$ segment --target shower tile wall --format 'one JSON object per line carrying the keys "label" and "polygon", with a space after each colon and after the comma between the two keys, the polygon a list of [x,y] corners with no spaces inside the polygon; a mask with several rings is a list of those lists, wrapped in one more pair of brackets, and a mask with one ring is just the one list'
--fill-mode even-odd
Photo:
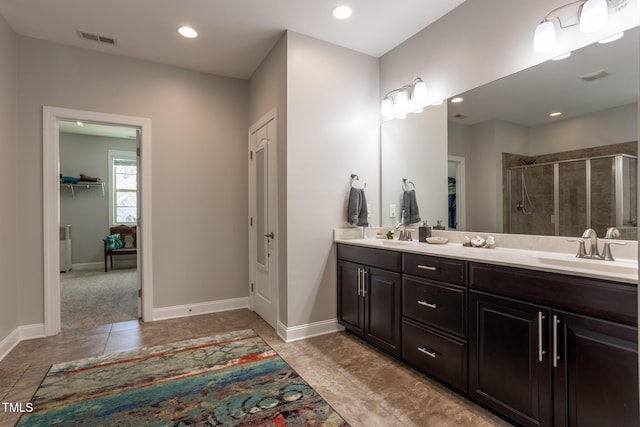
{"label": "shower tile wall", "polygon": [[[559,221],[560,236],[580,236],[586,227],[586,169],[584,160],[559,164],[559,218],[554,218],[554,165],[538,166],[544,163],[618,154],[637,155],[637,142],[630,142],[572,151],[555,153],[533,157],[517,154],[503,153],[503,206],[504,232],[518,234],[555,235],[555,221]],[[613,158],[591,160],[592,226],[597,232],[598,236],[603,236],[607,227],[615,225],[615,191],[614,162]],[[637,193],[637,161],[625,159],[623,182],[625,199],[624,204],[624,227],[620,229],[623,238],[637,240],[637,213],[636,209]],[[509,168],[523,165],[523,160],[535,159],[535,163],[524,171],[526,188],[529,198],[527,199],[522,186],[522,169],[515,169],[508,173]]]}

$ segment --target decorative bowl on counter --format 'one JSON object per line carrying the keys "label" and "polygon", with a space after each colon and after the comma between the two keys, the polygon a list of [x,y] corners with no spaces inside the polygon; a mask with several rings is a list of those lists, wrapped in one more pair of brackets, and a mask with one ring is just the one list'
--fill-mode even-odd
{"label": "decorative bowl on counter", "polygon": [[434,237],[430,237],[426,238],[427,243],[434,244],[445,244],[447,243],[449,239],[444,237],[438,236],[432,236]]}

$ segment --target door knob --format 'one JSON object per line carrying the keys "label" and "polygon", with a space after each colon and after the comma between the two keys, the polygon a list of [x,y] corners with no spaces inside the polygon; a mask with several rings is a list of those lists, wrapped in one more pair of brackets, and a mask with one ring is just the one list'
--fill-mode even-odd
{"label": "door knob", "polygon": [[275,237],[273,232],[271,232],[268,234],[263,235],[268,238],[273,239]]}

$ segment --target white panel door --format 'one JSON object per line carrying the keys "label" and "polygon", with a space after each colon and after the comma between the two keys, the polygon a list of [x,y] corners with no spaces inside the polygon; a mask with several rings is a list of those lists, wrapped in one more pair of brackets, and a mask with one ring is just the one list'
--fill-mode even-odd
{"label": "white panel door", "polygon": [[275,117],[270,116],[265,120],[260,121],[250,129],[249,138],[249,200],[250,216],[249,220],[250,248],[250,305],[252,309],[275,329],[277,325],[277,207],[276,122]]}

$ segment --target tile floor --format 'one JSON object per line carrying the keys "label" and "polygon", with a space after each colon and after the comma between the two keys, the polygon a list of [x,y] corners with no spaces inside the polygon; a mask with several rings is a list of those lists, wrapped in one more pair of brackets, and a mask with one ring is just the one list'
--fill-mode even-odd
{"label": "tile floor", "polygon": [[[398,426],[407,427],[474,426],[506,426],[510,424],[348,333],[336,333],[285,344],[264,321],[249,310],[238,310],[148,323],[132,321],[63,332],[57,336],[21,342],[0,364],[0,402],[28,402],[52,364],[136,348],[161,344],[228,331],[251,328],[257,332],[354,427]],[[19,415],[4,412],[0,405],[0,427],[13,426]]]}

